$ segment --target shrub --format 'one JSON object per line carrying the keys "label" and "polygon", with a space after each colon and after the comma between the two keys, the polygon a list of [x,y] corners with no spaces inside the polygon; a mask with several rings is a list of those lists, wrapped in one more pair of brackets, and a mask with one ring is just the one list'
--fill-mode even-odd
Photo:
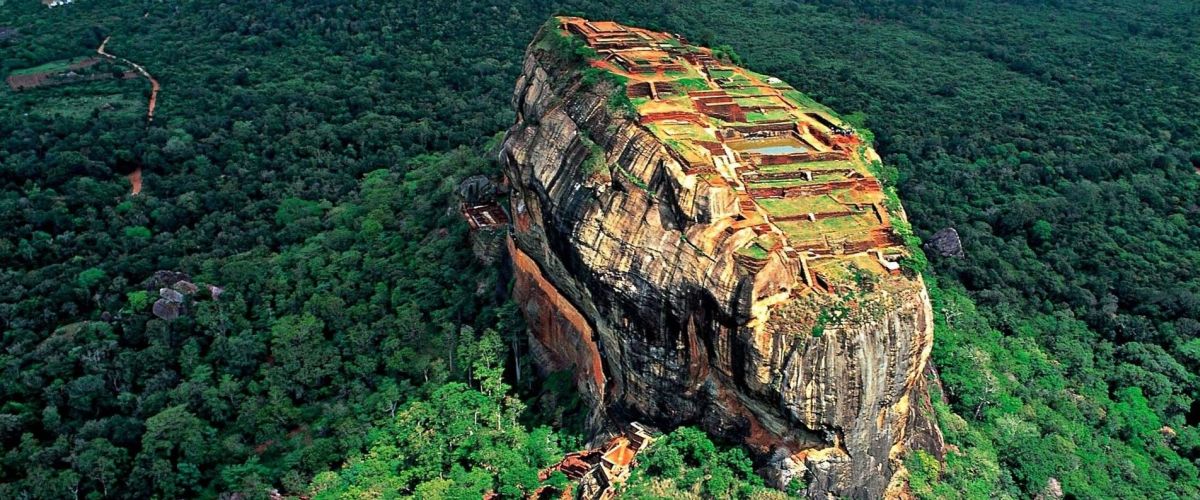
{"label": "shrub", "polygon": [[152,234],[150,230],[143,226],[132,226],[124,229],[124,234],[126,238],[141,240],[146,240],[151,238]]}
{"label": "shrub", "polygon": [[152,303],[151,298],[148,292],[143,290],[131,292],[127,292],[127,298],[130,310],[136,312],[144,310]]}
{"label": "shrub", "polygon": [[96,267],[91,267],[79,273],[77,277],[77,283],[84,288],[90,289],[105,278],[106,274],[103,270]]}

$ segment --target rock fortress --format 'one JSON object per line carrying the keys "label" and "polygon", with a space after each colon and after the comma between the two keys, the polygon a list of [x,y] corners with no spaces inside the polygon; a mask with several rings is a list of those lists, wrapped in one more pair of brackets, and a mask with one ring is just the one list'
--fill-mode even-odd
{"label": "rock fortress", "polygon": [[535,358],[544,370],[573,369],[577,386],[591,406],[590,425],[599,436],[627,433],[634,421],[661,428],[694,424],[722,438],[747,445],[769,483],[784,489],[795,479],[809,498],[905,496],[904,457],[917,448],[941,456],[943,444],[930,407],[927,384],[933,329],[929,299],[918,271],[923,262],[895,191],[864,130],[858,129],[783,81],[739,67],[731,54],[690,44],[683,36],[574,17],[559,17],[546,24],[528,48],[513,100],[517,116],[499,151],[509,189],[508,216],[491,218],[512,226],[507,245],[515,273],[515,295],[527,319]]}

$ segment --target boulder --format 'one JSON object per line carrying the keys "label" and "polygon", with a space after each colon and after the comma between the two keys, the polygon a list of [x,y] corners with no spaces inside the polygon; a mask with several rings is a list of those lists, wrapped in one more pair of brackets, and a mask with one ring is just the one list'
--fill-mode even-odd
{"label": "boulder", "polygon": [[800,481],[805,481],[804,475],[808,472],[804,465],[796,461],[789,450],[785,447],[779,447],[771,456],[767,465],[757,470],[756,473],[763,477],[767,485],[780,490],[787,491],[793,480]]}
{"label": "boulder", "polygon": [[190,281],[190,277],[187,273],[167,270],[160,270],[155,272],[150,281],[149,290],[165,288],[169,288],[181,281]]}
{"label": "boulder", "polygon": [[458,187],[458,194],[467,204],[480,204],[493,201],[497,191],[495,184],[487,177],[483,175],[477,175],[466,178]]}
{"label": "boulder", "polygon": [[172,289],[181,293],[185,295],[189,295],[193,294],[198,291],[198,287],[190,281],[182,280],[177,282],[171,286]]}
{"label": "boulder", "polygon": [[965,256],[960,237],[955,228],[949,227],[936,232],[923,246],[926,251],[937,254],[943,257],[954,257],[961,258]]}
{"label": "boulder", "polygon": [[152,311],[155,316],[167,321],[173,321],[178,318],[181,312],[181,304],[163,299],[159,299],[152,305]]}
{"label": "boulder", "polygon": [[175,290],[168,288],[161,288],[159,292],[161,299],[169,302],[178,304],[183,302],[184,298],[183,294]]}

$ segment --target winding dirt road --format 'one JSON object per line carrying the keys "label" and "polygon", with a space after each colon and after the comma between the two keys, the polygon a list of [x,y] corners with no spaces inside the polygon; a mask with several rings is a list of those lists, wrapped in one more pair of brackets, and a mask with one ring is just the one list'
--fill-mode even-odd
{"label": "winding dirt road", "polygon": [[[160,90],[160,84],[144,67],[125,58],[118,57],[105,51],[106,45],[111,37],[106,37],[96,51],[98,54],[111,60],[118,60],[135,68],[139,73],[150,81],[151,85],[151,93],[148,104],[147,115],[147,123],[153,122],[155,108],[158,94]],[[142,186],[142,177],[141,167],[139,167],[128,176],[132,186],[131,192],[131,196],[136,196],[141,192]]]}

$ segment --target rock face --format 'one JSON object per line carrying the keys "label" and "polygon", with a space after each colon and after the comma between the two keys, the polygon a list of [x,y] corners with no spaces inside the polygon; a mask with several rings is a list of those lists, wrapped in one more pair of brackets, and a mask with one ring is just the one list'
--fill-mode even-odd
{"label": "rock face", "polygon": [[[905,276],[876,249],[852,255],[839,244],[828,256],[794,248],[795,242],[769,247],[760,255],[744,253],[748,241],[781,232],[773,221],[751,226],[739,223],[763,216],[734,176],[726,180],[690,172],[678,153],[636,114],[612,104],[614,92],[624,92],[616,83],[587,81],[587,65],[547,45],[548,26],[531,45],[512,101],[518,116],[499,152],[511,190],[510,207],[513,229],[508,243],[516,280],[514,293],[528,321],[535,359],[546,370],[574,368],[576,384],[593,409],[589,419],[597,433],[637,420],[664,428],[695,424],[718,436],[746,444],[755,454],[763,475],[779,488],[796,478],[806,483],[809,498],[901,496],[906,490],[903,456],[916,446],[941,456],[942,441],[929,407],[925,376],[932,343],[932,313],[920,276]],[[876,273],[843,288],[814,270],[876,262]],[[764,160],[726,151],[725,162]]]}

